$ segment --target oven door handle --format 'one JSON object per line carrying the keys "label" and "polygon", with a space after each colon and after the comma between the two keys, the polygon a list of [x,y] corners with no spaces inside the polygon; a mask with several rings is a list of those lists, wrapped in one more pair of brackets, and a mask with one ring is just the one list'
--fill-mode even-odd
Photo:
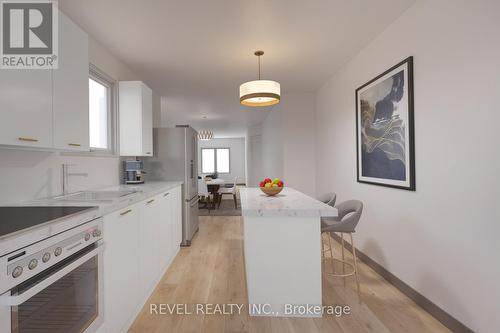
{"label": "oven door handle", "polygon": [[84,255],[48,277],[24,292],[19,295],[2,297],[2,305],[11,306],[18,306],[25,302],[54,283],[58,280],[66,275],[96,255],[100,253],[104,250],[104,245],[99,245],[98,247]]}

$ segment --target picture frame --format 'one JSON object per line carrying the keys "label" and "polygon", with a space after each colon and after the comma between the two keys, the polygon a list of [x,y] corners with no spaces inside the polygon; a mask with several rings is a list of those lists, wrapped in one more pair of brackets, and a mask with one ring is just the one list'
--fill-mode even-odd
{"label": "picture frame", "polygon": [[356,142],[357,182],[414,191],[416,190],[415,173],[414,102],[413,69],[413,57],[410,56],[356,89]]}

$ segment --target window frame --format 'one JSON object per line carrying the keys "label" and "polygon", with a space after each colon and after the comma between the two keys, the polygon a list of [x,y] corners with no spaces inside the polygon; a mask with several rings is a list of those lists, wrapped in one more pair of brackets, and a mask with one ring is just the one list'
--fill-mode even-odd
{"label": "window frame", "polygon": [[[203,147],[202,146],[200,155],[201,161],[201,173],[204,174],[212,174],[203,172],[203,150],[214,150],[214,173],[221,174],[231,174],[231,149],[228,147]],[[221,172],[217,171],[217,150],[219,150],[220,149],[227,149],[228,151],[228,164],[229,162],[228,168],[228,172]]]}
{"label": "window frame", "polygon": [[108,148],[105,149],[101,148],[90,147],[90,143],[89,146],[90,154],[102,156],[117,156],[118,146],[118,142],[117,135],[118,131],[117,127],[118,121],[117,103],[118,93],[118,86],[117,81],[92,64],[89,64],[89,73],[88,78],[97,82],[108,88],[107,104],[108,110],[107,128],[108,126],[107,136]]}

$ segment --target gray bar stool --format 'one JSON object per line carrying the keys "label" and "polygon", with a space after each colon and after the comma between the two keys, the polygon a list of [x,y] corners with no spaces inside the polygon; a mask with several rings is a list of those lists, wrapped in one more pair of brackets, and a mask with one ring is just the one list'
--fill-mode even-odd
{"label": "gray bar stool", "polygon": [[333,207],[335,206],[336,198],[336,193],[332,192],[324,194],[323,194],[319,196],[316,198],[317,200],[329,205]]}
{"label": "gray bar stool", "polygon": [[[321,234],[326,233],[328,238],[330,254],[331,254],[331,259],[340,261],[343,265],[343,274],[337,274],[333,271],[330,275],[340,277],[345,277],[354,275],[356,279],[357,289],[359,294],[360,289],[357,271],[357,262],[355,246],[352,234],[353,234],[362,214],[363,206],[363,202],[356,200],[348,200],[337,205],[338,213],[338,217],[325,217],[321,219]],[[333,258],[331,243],[331,234],[337,232],[341,234],[342,258],[341,260]],[[346,233],[350,235],[354,265],[351,264],[345,261],[344,252],[345,248],[343,234]],[[346,274],[345,271],[345,265],[352,266],[353,271]],[[332,263],[332,270],[333,268],[333,261]]]}

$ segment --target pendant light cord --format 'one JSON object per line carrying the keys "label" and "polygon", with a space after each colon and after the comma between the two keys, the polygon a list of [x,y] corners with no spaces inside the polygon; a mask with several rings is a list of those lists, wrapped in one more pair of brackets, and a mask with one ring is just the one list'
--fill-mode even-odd
{"label": "pendant light cord", "polygon": [[264,51],[260,50],[256,50],[254,53],[254,55],[258,57],[258,80],[261,80],[261,57],[264,53]]}
{"label": "pendant light cord", "polygon": [[258,59],[258,79],[261,80],[261,71],[260,67],[261,67],[260,61],[260,57],[261,57],[259,54]]}

